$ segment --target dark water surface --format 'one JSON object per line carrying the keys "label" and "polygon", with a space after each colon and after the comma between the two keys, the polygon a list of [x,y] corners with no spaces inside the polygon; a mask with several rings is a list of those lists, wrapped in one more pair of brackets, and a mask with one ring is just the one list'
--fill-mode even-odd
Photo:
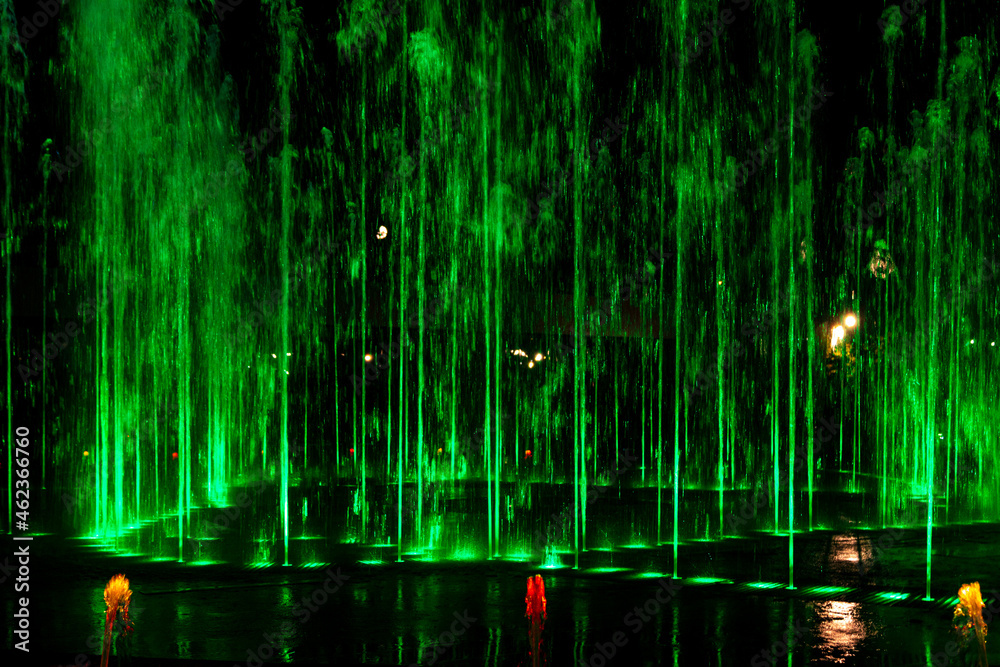
{"label": "dark water surface", "polygon": [[[972,651],[955,647],[948,658],[955,590],[944,589],[948,581],[961,579],[958,541],[941,537],[940,594],[934,602],[921,601],[922,587],[894,585],[896,577],[911,578],[923,571],[919,545],[903,543],[872,561],[871,536],[861,533],[824,533],[802,538],[795,591],[779,580],[730,582],[706,577],[670,580],[669,573],[658,577],[653,566],[663,555],[654,549],[638,554],[589,552],[592,562],[647,561],[648,567],[545,570],[523,563],[391,563],[368,565],[351,560],[308,568],[239,569],[224,565],[191,565],[115,557],[88,547],[85,541],[40,536],[32,543],[30,654],[8,653],[15,662],[41,665],[70,664],[80,652],[99,665],[99,643],[104,621],[103,586],[119,570],[131,578],[134,633],[109,664],[160,665],[210,663],[256,665],[265,661],[307,664],[416,664],[456,665],[531,665],[525,604],[526,576],[540,571],[546,581],[547,609],[542,648],[543,664],[554,665],[788,665],[829,664],[910,666],[936,664],[962,665]],[[707,560],[730,572],[735,558],[757,560],[765,574],[780,572],[781,560],[768,550],[783,539],[763,535],[757,539],[705,544]],[[972,550],[961,569],[983,579],[983,595],[990,603],[989,558]],[[13,602],[5,600],[5,616],[11,619]],[[453,644],[435,655],[434,647],[444,642]],[[1000,651],[991,651],[993,663],[1000,663]]]}

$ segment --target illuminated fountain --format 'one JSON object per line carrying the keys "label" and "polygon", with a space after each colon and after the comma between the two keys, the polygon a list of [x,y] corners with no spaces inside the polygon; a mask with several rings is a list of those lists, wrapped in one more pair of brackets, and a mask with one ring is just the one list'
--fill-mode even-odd
{"label": "illuminated fountain", "polygon": [[988,662],[986,654],[986,642],[987,626],[982,613],[985,607],[982,597],[979,582],[975,582],[971,584],[963,584],[958,593],[959,601],[954,610],[953,617],[953,624],[965,643],[970,639],[969,634],[973,635],[978,649],[978,667],[988,667]]}
{"label": "illuminated fountain", "polygon": [[546,603],[544,582],[541,575],[536,575],[527,579],[527,590],[525,599],[526,607],[525,616],[530,620],[529,639],[529,648],[533,666],[537,667],[541,662],[541,635],[544,628],[544,622],[546,618]]}
{"label": "illuminated fountain", "polygon": [[[52,76],[67,123],[42,145],[40,192],[9,225],[3,253],[11,257],[35,243],[62,268],[43,275],[42,327],[27,346],[7,337],[8,383],[24,399],[51,406],[53,388],[72,381],[73,397],[57,430],[42,434],[46,483],[69,510],[64,528],[118,551],[196,563],[294,565],[329,560],[335,547],[377,553],[370,561],[511,559],[579,568],[588,555],[643,549],[673,576],[708,576],[681,548],[761,534],[781,542],[784,586],[795,588],[796,534],[843,527],[925,526],[928,598],[934,525],[995,519],[1000,506],[993,406],[1000,402],[995,341],[1000,248],[994,232],[995,173],[987,148],[998,119],[989,101],[995,39],[964,37],[941,62],[934,98],[915,101],[909,127],[899,127],[896,71],[907,59],[893,31],[886,32],[886,115],[855,132],[838,197],[823,201],[817,130],[827,109],[818,42],[808,31],[791,30],[796,3],[764,2],[748,43],[714,42],[691,66],[676,68],[671,47],[606,91],[596,86],[603,23],[592,4],[553,23],[544,11],[516,24],[485,10],[462,35],[437,3],[412,3],[400,15],[372,17],[373,3],[357,0],[318,41],[292,0],[264,0],[260,32],[277,58],[226,71],[220,28],[206,28],[198,9],[178,0],[150,10],[123,0],[83,0],[67,15]],[[12,165],[26,113],[20,60],[4,60],[5,165]],[[18,377],[37,344],[70,319],[83,333],[29,381]],[[659,4],[658,44],[680,45],[700,26],[682,2]],[[7,322],[29,308],[7,268]],[[63,145],[90,147],[70,170]],[[540,63],[529,65],[520,45],[531,35]],[[761,70],[729,73],[728,62],[760,62]],[[13,210],[12,168],[7,166],[6,211]],[[240,93],[264,81],[267,94]],[[10,479],[5,526],[13,520]]]}
{"label": "illuminated fountain", "polygon": [[110,654],[113,633],[120,618],[120,636],[125,637],[134,629],[129,615],[129,604],[132,592],[129,588],[129,581],[123,574],[117,574],[109,581],[104,590],[104,599],[106,607],[106,612],[101,667],[107,667]]}

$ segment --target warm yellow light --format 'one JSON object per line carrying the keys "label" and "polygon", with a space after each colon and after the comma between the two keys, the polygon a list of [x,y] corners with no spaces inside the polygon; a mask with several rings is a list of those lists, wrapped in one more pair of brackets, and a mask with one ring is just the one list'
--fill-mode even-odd
{"label": "warm yellow light", "polygon": [[540,353],[536,353],[535,358],[534,356],[534,361],[540,361],[543,359],[543,355]]}
{"label": "warm yellow light", "polygon": [[272,357],[275,358],[277,358],[277,355],[274,353],[272,353]]}
{"label": "warm yellow light", "polygon": [[533,360],[532,362],[531,360],[528,365],[529,368],[533,368],[534,364]]}
{"label": "warm yellow light", "polygon": [[853,328],[857,323],[857,318],[852,314],[848,314],[844,320],[844,324],[849,328]]}
{"label": "warm yellow light", "polygon": [[370,362],[372,359],[372,355],[370,354],[366,354],[365,356],[365,360],[366,362]]}
{"label": "warm yellow light", "polygon": [[287,354],[286,352],[286,356],[291,356],[292,353],[288,352]]}
{"label": "warm yellow light", "polygon": [[382,239],[386,238],[387,234],[387,228],[384,226],[380,226],[378,231],[377,236],[378,239]]}
{"label": "warm yellow light", "polygon": [[831,336],[831,347],[835,347],[844,339],[845,335],[845,330],[843,326],[837,325],[832,329]]}
{"label": "warm yellow light", "polygon": [[958,593],[959,602],[954,609],[952,625],[960,634],[964,642],[975,636],[979,650],[979,665],[986,665],[987,661],[985,644],[987,629],[983,613],[985,606],[982,596],[979,582],[974,582],[970,584],[963,584]]}
{"label": "warm yellow light", "polygon": [[132,629],[132,625],[129,615],[129,603],[132,592],[129,588],[129,580],[122,574],[116,574],[107,584],[104,591],[104,599],[106,606],[106,615],[101,667],[107,667],[113,630],[116,620],[120,613],[125,625],[122,635],[128,635]]}

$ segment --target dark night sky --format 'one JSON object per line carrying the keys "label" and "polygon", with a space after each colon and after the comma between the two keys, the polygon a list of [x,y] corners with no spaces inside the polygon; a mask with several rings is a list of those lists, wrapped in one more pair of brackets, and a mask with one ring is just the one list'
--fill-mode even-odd
{"label": "dark night sky", "polygon": [[[816,169],[821,184],[817,217],[817,279],[830,283],[841,272],[842,236],[831,232],[833,217],[839,213],[835,187],[843,179],[845,164],[855,144],[858,128],[881,121],[885,114],[885,54],[877,21],[884,7],[879,3],[856,0],[845,3],[814,1],[800,3],[798,27],[815,33],[821,53],[817,81],[826,83],[835,96],[813,117]],[[205,26],[217,25],[221,32],[222,68],[234,76],[241,129],[248,133],[263,125],[274,99],[270,28],[257,0],[246,0],[221,21],[209,11],[204,14]],[[599,109],[619,107],[626,87],[638,71],[657,67],[659,60],[657,10],[640,3],[623,3],[598,0],[596,4],[602,23],[602,53],[594,72],[595,94]],[[58,31],[51,24],[27,45],[32,71],[28,92],[30,114],[25,125],[25,149],[18,163],[18,199],[22,204],[37,200],[42,181],[36,164],[42,140],[51,136],[57,146],[68,144],[68,117],[46,71],[49,58],[58,59]],[[908,37],[898,76],[902,92],[897,99],[895,125],[901,130],[897,139],[904,146],[914,141],[906,119],[913,110],[923,112],[934,93],[937,65],[937,3],[930,3],[917,11],[929,13],[927,43],[922,52],[917,50],[917,40]],[[303,19],[312,42],[317,80],[339,72],[334,44],[326,36],[339,27],[341,2],[303,2]],[[737,17],[720,39],[737,70],[752,72],[756,66],[755,6],[739,12],[736,3],[722,2],[721,7],[733,7]],[[948,34],[951,54],[959,36],[980,32],[990,10],[995,11],[995,2],[980,1],[949,5]],[[15,267],[33,274],[41,258],[29,251],[15,257]],[[49,215],[56,217],[65,215],[63,199],[57,196],[49,200]],[[17,19],[36,10],[35,3],[21,0],[14,3]],[[525,5],[504,5],[511,24],[517,23]],[[27,247],[39,246],[36,232],[29,232]],[[309,91],[314,100],[339,91]],[[568,263],[555,263],[552,270],[567,273]],[[29,294],[28,303],[41,303],[41,294]],[[885,186],[876,178],[870,183],[873,191]],[[878,145],[872,153],[880,155],[885,146]],[[39,212],[35,208],[27,216],[37,219]],[[476,25],[475,15],[469,14],[470,27]],[[915,31],[915,18],[905,29]],[[310,100],[299,103],[308,109]]]}

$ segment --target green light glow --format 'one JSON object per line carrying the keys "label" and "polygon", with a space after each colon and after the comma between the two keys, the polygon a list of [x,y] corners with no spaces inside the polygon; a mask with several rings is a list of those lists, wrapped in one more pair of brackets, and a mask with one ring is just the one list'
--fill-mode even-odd
{"label": "green light glow", "polygon": [[818,586],[804,589],[802,592],[807,595],[813,595],[830,596],[839,595],[853,590],[850,588],[834,586]]}
{"label": "green light glow", "polygon": [[[58,58],[30,63],[51,80],[28,86],[27,55],[5,61],[3,169],[12,183],[31,89],[53,90],[66,145],[102,137],[67,178],[53,171],[60,145],[44,144],[39,196],[16,214],[11,190],[4,195],[4,259],[37,244],[54,269],[41,275],[42,318],[11,310],[22,283],[6,268],[7,369],[23,354],[10,329],[11,318],[40,319],[43,336],[88,297],[94,313],[60,363],[78,393],[61,429],[42,437],[42,483],[73,490],[72,524],[98,552],[209,565],[225,555],[250,566],[318,568],[339,549],[368,566],[406,558],[433,563],[503,560],[553,569],[614,562],[684,573],[713,571],[697,559],[725,539],[760,539],[778,568],[746,573],[795,582],[797,536],[815,529],[877,533],[893,525],[920,531],[925,599],[930,599],[934,529],[999,517],[995,407],[1000,401],[994,342],[1000,299],[992,272],[1000,246],[995,230],[996,156],[988,150],[996,97],[982,55],[997,53],[997,35],[955,38],[939,51],[936,84],[905,104],[907,124],[898,128],[900,49],[884,49],[886,80],[865,83],[864,99],[887,101],[843,146],[850,168],[830,179],[817,117],[784,124],[778,150],[761,147],[823,81],[825,51],[801,24],[802,2],[765,3],[748,45],[753,74],[736,82],[735,66],[673,67],[670,44],[683,44],[710,2],[657,13],[652,58],[603,94],[605,43],[598,9],[571,15],[559,38],[531,7],[511,10],[545,48],[527,57],[502,9],[483,11],[470,35],[447,26],[436,3],[410,3],[397,21],[368,29],[352,8],[333,31],[340,46],[373,29],[365,54],[327,66],[304,34],[294,0],[264,0],[262,57],[249,89],[229,43],[206,25],[206,2],[86,2],[60,17]],[[880,184],[904,182],[907,193],[866,229],[856,227]],[[50,422],[54,381],[45,374],[24,396]],[[729,522],[761,488],[771,493],[767,506]],[[760,163],[752,184],[734,186],[747,154]],[[635,467],[612,476],[624,448],[635,448]],[[546,527],[556,528],[543,555],[534,539]],[[803,595],[838,595],[848,588],[808,587]],[[733,583],[725,578],[693,577],[692,585]],[[582,145],[594,147],[593,160],[571,159]],[[568,165],[559,194],[552,165]],[[938,154],[934,142],[952,133],[956,139]],[[608,565],[585,573],[633,572]],[[740,83],[745,96],[718,95]],[[744,320],[758,333],[748,346]]]}
{"label": "green light glow", "polygon": [[598,567],[592,568],[582,571],[585,573],[594,574],[599,574],[621,572],[629,571],[629,568],[615,567]]}
{"label": "green light glow", "polygon": [[887,601],[899,601],[908,599],[910,595],[905,593],[885,592],[875,594],[876,599]]}

